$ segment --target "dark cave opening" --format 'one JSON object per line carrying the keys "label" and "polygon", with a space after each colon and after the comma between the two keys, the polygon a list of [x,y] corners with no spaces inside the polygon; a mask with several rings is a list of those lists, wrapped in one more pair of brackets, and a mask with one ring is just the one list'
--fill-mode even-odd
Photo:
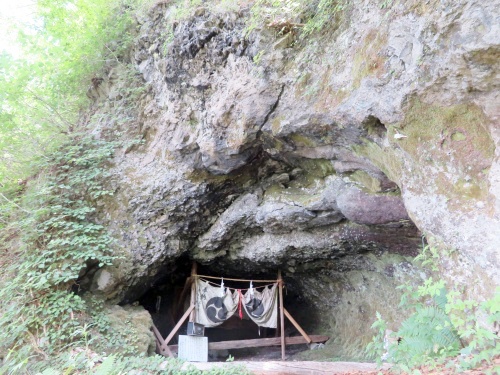
{"label": "dark cave opening", "polygon": [[[163,338],[166,338],[189,307],[191,290],[190,277],[191,267],[190,260],[182,257],[179,261],[176,273],[167,274],[156,282],[141,298],[139,302],[151,315],[154,323],[160,332]],[[279,307],[278,310],[278,329],[261,327],[250,319],[243,308],[241,318],[238,310],[220,326],[205,328],[205,335],[210,342],[272,338],[280,336],[279,321]],[[260,280],[277,280],[277,267],[267,266],[261,269],[258,265],[252,265],[249,270],[245,270],[239,262],[230,262],[224,260],[220,262],[215,262],[211,264],[198,264],[198,275],[239,279]],[[284,307],[309,334],[315,334],[315,324],[318,313],[306,300],[301,294],[297,283],[285,273],[283,295]],[[279,346],[264,347],[210,351],[210,360],[223,360],[230,355],[239,359],[248,357],[261,356],[273,359],[279,359],[281,355]],[[300,336],[300,332],[285,317],[285,337]],[[239,289],[249,288],[249,282],[241,282],[229,280],[224,280],[224,287]],[[178,345],[178,335],[187,335],[187,318],[168,345]],[[287,353],[291,354],[308,349],[306,344],[287,346]],[[254,288],[265,284],[256,282]],[[215,283],[221,283],[217,280],[211,280]]]}
{"label": "dark cave opening", "polygon": [[382,138],[386,135],[387,131],[387,128],[377,117],[369,115],[362,123],[362,125],[365,130],[368,134],[368,135],[377,137]]}

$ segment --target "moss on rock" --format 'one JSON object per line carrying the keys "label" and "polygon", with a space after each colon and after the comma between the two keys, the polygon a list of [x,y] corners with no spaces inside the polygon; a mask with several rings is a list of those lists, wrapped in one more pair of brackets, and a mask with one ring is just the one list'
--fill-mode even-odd
{"label": "moss on rock", "polygon": [[382,191],[381,184],[380,180],[371,176],[366,172],[361,170],[357,170],[349,176],[350,179],[362,185],[363,188],[367,189],[368,192],[376,193]]}
{"label": "moss on rock", "polygon": [[[329,306],[317,306],[320,311],[313,327],[315,333],[330,335],[331,339],[322,349],[301,352],[296,358],[311,360],[367,360],[364,349],[371,340],[374,332],[370,327],[378,311],[390,324],[389,328],[395,330],[407,316],[407,311],[397,308],[403,293],[397,286],[406,283],[417,285],[424,274],[410,262],[410,258],[396,254],[384,253],[380,254],[368,253],[359,262],[365,262],[361,270],[354,268],[338,274],[318,275],[314,280],[314,286],[318,295],[328,295],[330,300],[322,302]],[[307,322],[307,317],[303,316],[297,311],[293,311],[293,315],[301,322]],[[304,323],[307,331],[310,323]],[[312,289],[312,284],[306,284]]]}
{"label": "moss on rock", "polygon": [[494,153],[494,143],[487,128],[488,120],[480,108],[474,104],[462,104],[446,107],[426,104],[416,98],[410,105],[403,121],[398,126],[408,135],[400,143],[402,148],[413,156],[416,160],[423,161],[429,157],[444,162],[448,161],[451,152],[462,164],[472,165],[474,160],[484,168],[490,164]]}
{"label": "moss on rock", "polygon": [[[384,172],[389,178],[400,186],[402,180],[409,181],[407,187],[418,193],[427,193],[431,192],[447,196],[451,206],[457,209],[470,207],[471,201],[489,201],[489,183],[486,175],[494,157],[495,145],[487,127],[488,120],[480,108],[474,104],[462,104],[446,107],[423,103],[420,99],[415,99],[410,102],[404,121],[388,127],[388,138],[391,146],[385,147],[367,139],[362,145],[354,145],[352,148],[357,154],[367,158]],[[404,137],[397,137],[398,133]]]}
{"label": "moss on rock", "polygon": [[290,139],[296,147],[313,147],[317,146],[316,142],[310,138],[304,135],[298,133],[294,133],[289,136]]}
{"label": "moss on rock", "polygon": [[[488,200],[489,183],[483,171],[491,165],[494,156],[495,146],[487,127],[488,120],[480,108],[474,104],[462,104],[446,107],[426,104],[416,98],[410,104],[404,120],[397,126],[407,137],[399,140],[398,145],[410,156],[415,167],[415,173],[419,174],[421,180],[434,181],[437,193],[449,196],[452,202],[474,200]],[[389,132],[390,139],[398,131],[396,127],[392,127]]]}
{"label": "moss on rock", "polygon": [[385,70],[384,66],[385,58],[382,56],[381,51],[383,47],[387,42],[387,35],[377,30],[370,30],[363,40],[363,44],[356,52],[353,58],[352,72],[353,82],[353,89],[359,88],[359,87],[363,78],[372,75],[380,77]]}
{"label": "moss on rock", "polygon": [[115,343],[110,343],[115,346],[118,352],[122,351],[125,345],[139,355],[151,355],[155,350],[155,338],[150,330],[153,322],[150,314],[141,306],[122,306],[114,305],[108,309],[107,314],[110,326],[114,332],[118,333]]}
{"label": "moss on rock", "polygon": [[402,169],[402,161],[398,156],[395,150],[391,148],[383,148],[374,142],[372,141],[366,140],[362,145],[353,145],[352,149],[355,153],[368,159],[385,173],[389,179],[400,185]]}
{"label": "moss on rock", "polygon": [[299,162],[300,167],[305,171],[307,171],[307,174],[314,178],[323,178],[330,175],[334,174],[335,170],[331,161],[326,159],[301,159]]}

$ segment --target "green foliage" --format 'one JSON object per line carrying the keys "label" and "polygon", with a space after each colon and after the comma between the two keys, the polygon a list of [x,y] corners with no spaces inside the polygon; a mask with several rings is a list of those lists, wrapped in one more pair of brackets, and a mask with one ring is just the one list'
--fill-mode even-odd
{"label": "green foliage", "polygon": [[134,340],[137,336],[137,330],[130,321],[126,320],[119,326],[114,325],[104,304],[100,298],[87,294],[83,298],[86,308],[84,317],[86,322],[83,326],[78,327],[74,333],[74,337],[79,339],[79,343],[73,341],[73,346],[77,344],[81,347],[85,346],[86,352],[113,353],[123,356],[132,356],[137,353],[137,346]]}
{"label": "green foliage", "polygon": [[282,1],[278,0],[256,0],[251,8],[251,13],[247,23],[246,35],[250,34],[254,30],[263,28],[273,23],[280,22],[297,22],[304,8],[304,4],[299,0],[295,1],[291,0],[286,0]]}
{"label": "green foliage", "polygon": [[[306,37],[314,33],[320,32],[328,26],[335,27],[337,22],[337,18],[349,5],[349,0],[317,0],[313,1],[301,0],[257,0],[253,5],[251,9],[251,14],[247,24],[247,34],[254,30],[269,26],[278,27],[278,31],[281,35],[292,30],[290,29],[302,30],[301,37]],[[288,25],[284,30],[283,25]]]}
{"label": "green foliage", "polygon": [[[431,278],[425,287],[417,289],[415,294],[411,288],[405,294],[400,304],[400,308],[410,308],[415,311],[402,323],[398,331],[386,337],[386,324],[378,313],[377,320],[371,327],[377,330],[377,334],[367,348],[369,354],[378,358],[383,357],[392,363],[399,364],[406,372],[410,368],[429,362],[433,358],[457,355],[460,343],[457,333],[452,326],[449,318],[444,309],[446,302],[446,293],[440,282],[433,284]],[[409,300],[414,303],[408,304]]]}
{"label": "green foliage", "polygon": [[427,267],[434,271],[439,271],[439,263],[443,257],[450,257],[454,252],[454,250],[446,250],[440,249],[427,245],[423,247],[423,248],[420,254],[415,257],[415,262],[419,263],[423,267]]}
{"label": "green foliage", "polygon": [[380,8],[382,9],[386,9],[391,7],[393,2],[393,0],[382,0],[381,5],[380,3]]}
{"label": "green foliage", "polygon": [[109,356],[101,363],[95,372],[95,375],[104,375],[111,374],[115,369],[116,356]]}
{"label": "green foliage", "polygon": [[[377,319],[372,326],[376,333],[372,341],[367,347],[367,354],[378,361],[387,360],[403,371],[408,372],[413,368],[423,365],[430,366],[441,363],[460,354],[457,371],[474,368],[484,363],[491,363],[493,359],[500,355],[500,344],[498,336],[485,322],[492,327],[500,318],[500,288],[497,288],[493,298],[482,303],[472,300],[464,300],[456,285],[447,285],[444,280],[435,280],[430,277],[416,288],[410,285],[403,285],[399,287],[404,293],[401,299],[400,308],[411,310],[411,314],[401,325],[398,331],[392,333],[387,330],[387,324],[377,312]],[[416,260],[436,271],[443,254],[434,248],[425,247]],[[448,365],[457,367],[453,362]],[[452,290],[446,293],[447,288]]]}
{"label": "green foliage", "polygon": [[45,370],[40,374],[43,375],[60,375],[60,372],[56,370],[50,368]]}
{"label": "green foliage", "polygon": [[[0,158],[0,260],[3,272],[0,282],[0,353],[3,360],[0,374],[23,373],[62,374],[80,373],[124,374],[134,369],[143,373],[178,373],[181,363],[177,361],[167,361],[162,357],[141,358],[124,356],[136,352],[135,343],[113,328],[102,300],[78,294],[77,278],[87,269],[109,266],[118,257],[112,250],[113,240],[95,217],[96,206],[113,193],[103,184],[111,178],[108,166],[120,141],[106,141],[106,132],[102,130],[99,139],[78,133],[91,131],[82,128],[80,113],[89,103],[85,93],[95,78],[106,77],[110,67],[119,67],[120,77],[129,84],[119,86],[122,105],[128,106],[143,95],[145,87],[137,72],[127,67],[128,51],[135,32],[134,10],[142,0],[40,0],[33,28],[18,30],[26,58],[19,61],[6,54],[0,55],[0,83],[3,89],[0,93],[0,147],[2,151]],[[203,2],[199,0],[179,1],[180,6],[172,13],[174,19],[179,20],[189,16]],[[214,370],[214,374],[243,373],[239,370]],[[131,119],[109,119],[118,126]],[[120,355],[105,356],[101,353],[115,353],[119,347]],[[189,369],[193,374],[201,371]]]}
{"label": "green foliage", "polygon": [[[0,356],[5,359],[0,374],[33,372],[55,362],[68,364],[62,373],[88,368],[94,357],[91,353],[96,349],[110,350],[119,343],[125,353],[133,352],[133,345],[111,328],[102,302],[73,293],[78,287],[75,282],[83,270],[109,265],[118,257],[112,250],[113,241],[103,226],[95,220],[96,206],[112,193],[103,183],[110,180],[109,163],[119,142],[106,140],[107,133],[103,130],[99,138],[83,135],[91,130],[83,127],[87,121],[80,118],[81,112],[89,103],[86,93],[94,78],[105,77],[111,67],[118,67],[119,77],[129,84],[120,86],[119,96],[124,98],[121,105],[131,108],[146,89],[136,71],[128,67],[128,52],[135,34],[134,11],[143,0],[39,0],[32,24],[18,30],[22,60],[4,53],[0,54],[0,150],[0,264],[3,270],[0,282]],[[117,127],[131,119],[125,109],[122,118],[106,119]],[[92,126],[99,125],[104,121],[91,119]]]}
{"label": "green foliage", "polygon": [[115,354],[102,358],[93,353],[93,358],[90,354],[79,353],[82,355],[70,356],[60,356],[55,364],[51,363],[46,369],[42,370],[37,375],[42,375],[46,373],[60,375],[77,373],[83,375],[123,375],[136,372],[146,375],[175,374],[181,373],[182,360],[168,359],[158,355],[147,357],[141,356],[137,357],[118,355]]}
{"label": "green foliage", "polygon": [[261,58],[262,60],[263,54],[266,52],[263,50],[259,51],[253,58],[253,62],[257,65],[259,65],[261,62]]}
{"label": "green foliage", "polygon": [[104,358],[100,364],[93,361],[88,361],[87,357],[69,358],[59,363],[55,366],[53,365],[37,375],[52,374],[60,375],[73,373],[76,369],[78,374],[85,375],[123,375],[135,372],[146,375],[160,375],[169,374],[173,375],[177,374],[182,375],[250,375],[251,373],[244,366],[236,365],[216,367],[210,370],[200,370],[192,365],[182,367],[185,362],[175,359],[170,359],[157,355],[149,357],[139,357],[116,355],[111,355]]}
{"label": "green foliage", "polygon": [[421,306],[406,320],[402,324],[397,334],[402,338],[399,343],[389,348],[389,357],[398,363],[404,362],[409,365],[420,364],[422,358],[442,356],[450,356],[458,354],[459,339],[456,333],[452,328],[450,324],[449,318],[444,311],[436,305],[430,306]]}
{"label": "green foliage", "polygon": [[316,32],[320,31],[324,28],[330,23],[334,23],[338,15],[346,9],[348,5],[348,2],[344,0],[320,0],[317,5],[316,9],[306,23],[303,30],[303,34],[306,36]]}
{"label": "green foliage", "polygon": [[91,84],[91,78],[101,73],[107,63],[124,60],[135,33],[132,12],[139,0],[39,0],[32,25],[11,25],[16,28],[23,59],[15,58],[5,53],[0,56],[0,124],[0,147],[3,151],[0,156],[0,180],[3,185],[13,185],[19,180],[37,171],[33,161],[45,158],[76,129],[80,109],[88,104],[86,90]]}
{"label": "green foliage", "polygon": [[180,21],[186,19],[191,16],[192,16],[195,9],[203,4],[203,0],[177,0],[174,5],[171,18],[173,20]]}
{"label": "green foliage", "polygon": [[34,182],[19,202],[24,210],[10,217],[10,224],[3,231],[16,234],[5,244],[1,260],[4,265],[4,276],[0,282],[0,351],[11,351],[7,363],[14,366],[24,361],[28,353],[34,353],[41,358],[47,358],[75,339],[75,333],[80,325],[79,318],[85,314],[86,303],[81,297],[69,292],[82,269],[91,265],[101,266],[110,265],[115,257],[111,249],[112,240],[102,226],[93,220],[94,201],[112,193],[102,185],[109,175],[103,168],[113,155],[116,143],[85,136],[73,136],[71,140],[44,161],[38,174],[39,180]]}
{"label": "green foliage", "polygon": [[164,56],[167,56],[169,47],[174,39],[174,23],[185,20],[194,15],[195,10],[199,7],[203,5],[202,0],[177,0],[172,3],[170,9],[164,22],[164,30],[162,34],[163,44],[161,48],[161,51]]}
{"label": "green foliage", "polygon": [[387,331],[387,322],[382,318],[381,314],[377,310],[376,315],[376,321],[372,324],[371,328],[377,332],[373,337],[372,341],[368,344],[366,348],[366,352],[368,356],[376,359],[379,364],[388,357],[383,353],[387,351],[388,347],[386,341],[389,339],[386,337]]}
{"label": "green foliage", "polygon": [[[463,357],[460,364],[463,369],[474,368],[484,362],[491,363],[492,359],[500,355],[500,340],[498,334],[493,331],[493,327],[499,324],[500,320],[500,287],[497,287],[494,294],[493,298],[480,303],[474,300],[464,300],[456,290],[449,294],[450,301],[446,306],[446,311],[449,315],[452,323],[457,330],[460,336],[468,345],[461,350]],[[485,321],[480,320],[485,317]]]}

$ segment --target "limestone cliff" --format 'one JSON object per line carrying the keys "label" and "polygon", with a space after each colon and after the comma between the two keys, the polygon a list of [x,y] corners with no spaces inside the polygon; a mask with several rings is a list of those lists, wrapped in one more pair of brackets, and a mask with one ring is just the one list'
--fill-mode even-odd
{"label": "limestone cliff", "polygon": [[[407,277],[420,277],[407,260],[422,248],[422,233],[444,248],[455,249],[459,254],[448,275],[484,281],[470,290],[486,296],[499,281],[500,207],[499,89],[500,33],[499,1],[460,0],[396,1],[387,9],[375,1],[355,0],[323,31],[301,39],[299,30],[282,33],[264,26],[247,34],[248,7],[225,9],[207,4],[194,10],[193,15],[169,24],[174,6],[159,2],[139,24],[138,41],[129,56],[140,75],[145,93],[137,96],[139,112],[120,127],[105,114],[122,114],[120,88],[130,83],[120,64],[112,68],[99,89],[90,93],[96,100],[90,120],[96,123],[97,134],[115,130],[143,139],[143,143],[117,154],[113,168],[115,196],[102,207],[102,221],[106,222],[126,255],[118,267],[88,271],[81,284],[127,304],[140,298],[145,291],[178,270],[180,259],[190,258],[218,273],[266,274],[282,267],[291,289],[330,314],[321,318],[328,328],[341,335],[364,336],[376,310],[392,311],[399,297],[393,288]],[[336,297],[324,302],[319,296],[326,290]]]}

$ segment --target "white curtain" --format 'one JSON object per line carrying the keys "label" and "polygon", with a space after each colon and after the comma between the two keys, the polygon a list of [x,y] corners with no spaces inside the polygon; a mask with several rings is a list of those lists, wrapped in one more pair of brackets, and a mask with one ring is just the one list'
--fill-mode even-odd
{"label": "white curtain", "polygon": [[260,292],[256,290],[253,291],[253,297],[249,289],[244,295],[244,301],[243,306],[248,316],[259,326],[271,328],[277,328],[278,307],[277,298],[277,283],[270,286],[266,287]]}
{"label": "white curtain", "polygon": [[225,290],[219,287],[211,285],[207,282],[198,278],[196,281],[196,294],[195,317],[195,322],[202,324],[206,327],[214,327],[219,325],[232,316],[237,309],[239,297],[237,292],[231,292],[229,288],[225,288]]}

